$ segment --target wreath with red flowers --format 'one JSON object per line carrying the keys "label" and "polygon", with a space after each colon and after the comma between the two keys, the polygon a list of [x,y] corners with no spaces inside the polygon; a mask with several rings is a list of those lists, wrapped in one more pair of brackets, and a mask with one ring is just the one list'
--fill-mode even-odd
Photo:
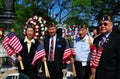
{"label": "wreath with red flowers", "polygon": [[33,28],[35,32],[34,36],[35,34],[34,38],[40,40],[38,39],[43,39],[44,37],[48,32],[47,33],[48,27],[46,23],[46,21],[43,17],[37,16],[33,16],[33,17],[28,19],[28,21],[27,21],[25,26],[24,29],[24,36],[26,36],[26,30],[30,23],[31,24],[33,25]]}
{"label": "wreath with red flowers", "polygon": [[71,25],[73,26],[69,26],[69,29],[68,34],[71,35],[72,38],[75,39],[79,36],[77,35],[78,29],[76,25]]}
{"label": "wreath with red flowers", "polygon": [[0,42],[1,42],[4,36],[4,32],[3,34],[4,31],[2,27],[0,27]]}
{"label": "wreath with red flowers", "polygon": [[3,28],[0,28],[0,40],[2,38],[3,32]]}

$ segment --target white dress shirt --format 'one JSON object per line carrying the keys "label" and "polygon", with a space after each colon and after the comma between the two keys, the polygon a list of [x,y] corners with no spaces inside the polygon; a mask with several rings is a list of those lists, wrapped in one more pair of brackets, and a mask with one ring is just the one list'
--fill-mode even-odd
{"label": "white dress shirt", "polygon": [[53,43],[54,41],[53,46],[53,53],[55,53],[55,48],[57,35],[52,36],[54,37],[50,37],[49,42],[49,52],[50,54],[51,42],[53,38]]}
{"label": "white dress shirt", "polygon": [[[89,41],[89,36],[87,35],[82,39],[81,39],[78,37],[74,42],[74,49],[76,53],[76,58],[75,59],[76,61],[80,61],[82,64],[82,66],[86,66],[87,65],[87,61],[91,60],[90,59],[90,47],[89,43],[88,39]],[[93,38],[92,40],[90,36],[91,42],[93,42]]]}
{"label": "white dress shirt", "polygon": [[30,50],[32,42],[35,43],[35,40],[34,39],[30,40],[29,41],[27,37],[26,36],[24,42],[27,42],[28,53],[30,53]]}

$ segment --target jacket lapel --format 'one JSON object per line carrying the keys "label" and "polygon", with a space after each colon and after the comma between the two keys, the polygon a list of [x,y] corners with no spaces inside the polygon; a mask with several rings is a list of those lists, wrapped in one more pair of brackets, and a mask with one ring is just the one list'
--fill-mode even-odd
{"label": "jacket lapel", "polygon": [[25,42],[24,45],[25,53],[28,54],[27,42]]}
{"label": "jacket lapel", "polygon": [[110,35],[108,37],[105,42],[104,46],[105,48],[107,44],[108,45],[112,39],[113,39],[115,35],[113,34],[115,34],[113,30]]}
{"label": "jacket lapel", "polygon": [[56,41],[55,48],[55,52],[57,52],[57,47],[59,43],[59,39],[60,41],[59,37],[56,37]]}

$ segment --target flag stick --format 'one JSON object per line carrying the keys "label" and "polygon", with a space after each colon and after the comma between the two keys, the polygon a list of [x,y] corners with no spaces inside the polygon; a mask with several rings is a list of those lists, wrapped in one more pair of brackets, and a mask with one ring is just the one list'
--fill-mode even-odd
{"label": "flag stick", "polygon": [[46,77],[50,78],[50,76],[48,68],[46,61],[44,61],[45,73]]}
{"label": "flag stick", "polygon": [[95,79],[95,72],[90,75],[90,79]]}
{"label": "flag stick", "polygon": [[76,72],[74,63],[72,63],[72,64],[73,76],[76,77]]}
{"label": "flag stick", "polygon": [[[73,76],[76,77],[76,72],[74,62],[72,62],[72,66]],[[73,60],[73,57],[72,58]]]}
{"label": "flag stick", "polygon": [[[24,70],[24,68],[22,60],[19,61],[21,69],[22,70]],[[19,54],[19,56],[20,56],[20,55]]]}
{"label": "flag stick", "polygon": [[22,70],[24,70],[24,67],[22,61],[19,61],[21,69]]}

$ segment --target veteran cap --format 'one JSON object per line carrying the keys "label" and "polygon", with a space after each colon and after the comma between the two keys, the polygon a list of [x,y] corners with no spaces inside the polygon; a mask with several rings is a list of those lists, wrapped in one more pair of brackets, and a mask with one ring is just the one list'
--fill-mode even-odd
{"label": "veteran cap", "polygon": [[111,17],[109,15],[105,15],[99,20],[102,21],[111,21]]}
{"label": "veteran cap", "polygon": [[32,24],[30,24],[26,27],[29,28],[34,28],[34,25]]}
{"label": "veteran cap", "polygon": [[87,26],[84,24],[80,24],[82,25],[78,25],[78,29],[84,28],[87,29]]}
{"label": "veteran cap", "polygon": [[54,22],[50,22],[52,23],[48,23],[48,28],[51,27],[56,27],[56,26]]}

